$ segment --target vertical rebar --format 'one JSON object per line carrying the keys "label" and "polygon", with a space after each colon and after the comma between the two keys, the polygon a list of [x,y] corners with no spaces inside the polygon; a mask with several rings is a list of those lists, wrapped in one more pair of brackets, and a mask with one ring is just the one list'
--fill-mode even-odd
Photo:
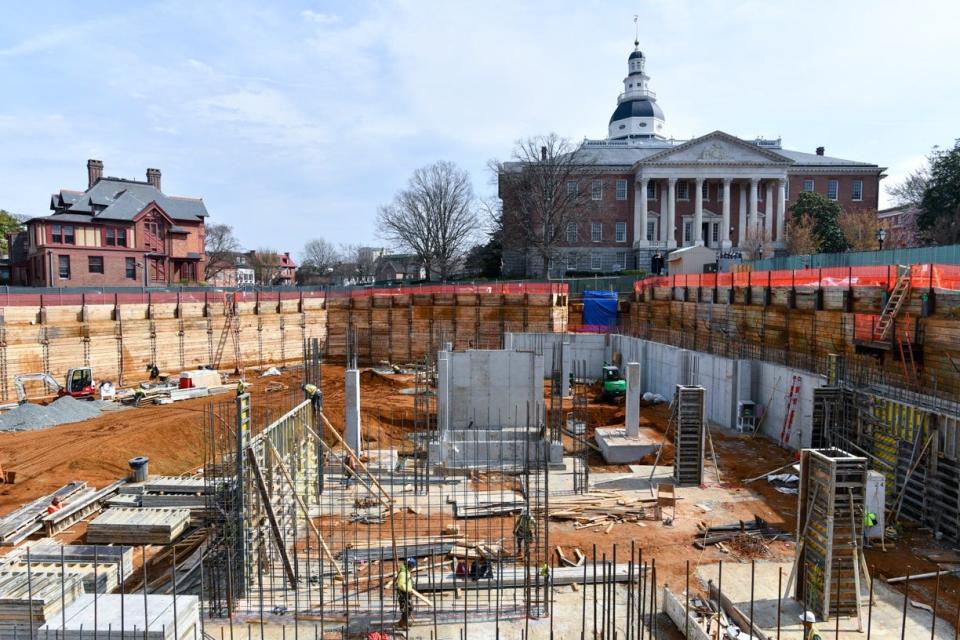
{"label": "vertical rebar", "polygon": [[908,573],[906,577],[902,612],[901,631],[901,640],[905,640],[905,630],[907,615],[907,609],[909,598],[910,574]]}

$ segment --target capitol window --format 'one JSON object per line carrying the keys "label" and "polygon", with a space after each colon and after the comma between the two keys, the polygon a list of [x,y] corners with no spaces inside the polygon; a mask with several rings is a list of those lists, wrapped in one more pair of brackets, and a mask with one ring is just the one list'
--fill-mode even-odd
{"label": "capitol window", "polygon": [[838,200],[838,180],[829,180],[828,183],[827,195],[828,199],[833,200]]}
{"label": "capitol window", "polygon": [[602,223],[593,222],[591,225],[591,242],[602,242]]}
{"label": "capitol window", "polygon": [[685,181],[678,181],[676,185],[677,191],[677,200],[689,200],[689,184]]}
{"label": "capitol window", "polygon": [[854,180],[852,183],[852,201],[862,201],[863,197],[863,180]]}
{"label": "capitol window", "polygon": [[657,183],[652,181],[647,183],[647,200],[657,200]]}
{"label": "capitol window", "polygon": [[625,222],[616,222],[615,233],[616,242],[626,242],[626,235],[627,231]]}
{"label": "capitol window", "polygon": [[627,200],[628,181],[623,179],[618,179],[616,183],[616,200]]}
{"label": "capitol window", "polygon": [[710,201],[709,191],[710,193],[709,183],[703,180],[701,189],[702,199],[706,201]]}
{"label": "capitol window", "polygon": [[815,187],[813,179],[805,179],[803,183],[803,192],[813,192]]}
{"label": "capitol window", "polygon": [[591,196],[592,200],[602,200],[602,194],[603,184],[601,180],[593,180],[591,186]]}

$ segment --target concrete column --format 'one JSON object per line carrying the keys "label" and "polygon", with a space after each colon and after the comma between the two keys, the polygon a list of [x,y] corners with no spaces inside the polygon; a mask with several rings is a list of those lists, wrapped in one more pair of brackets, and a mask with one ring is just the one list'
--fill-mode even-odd
{"label": "concrete column", "polygon": [[345,374],[345,416],[344,439],[346,443],[358,456],[361,452],[360,403],[360,392],[359,369],[348,369]]}
{"label": "concrete column", "polygon": [[776,229],[776,241],[780,243],[785,243],[785,212],[786,190],[786,179],[778,179],[778,191]]}
{"label": "concrete column", "polygon": [[634,231],[634,245],[637,247],[644,247],[648,246],[647,234],[648,218],[648,208],[647,191],[648,179],[644,178],[635,182]]}
{"label": "concrete column", "polygon": [[738,246],[744,246],[746,239],[746,234],[748,226],[747,219],[747,202],[746,185],[741,182],[738,189],[739,195],[738,222],[739,222],[738,237]]}
{"label": "concrete column", "polygon": [[721,231],[721,249],[726,250],[731,249],[730,230],[730,210],[731,188],[731,178],[723,178],[723,195]]}
{"label": "concrete column", "polygon": [[764,242],[770,242],[773,240],[774,204],[774,198],[773,181],[767,181],[766,188]]}
{"label": "concrete column", "polygon": [[571,396],[569,379],[572,371],[573,360],[572,357],[572,345],[568,342],[562,342],[560,354],[561,360],[561,397],[567,397]]}
{"label": "concrete column", "polygon": [[757,233],[758,229],[758,191],[759,179],[755,178],[750,178],[750,188],[749,199],[750,203],[749,208],[749,229],[750,233]]}
{"label": "concrete column", "polygon": [[639,405],[641,393],[641,365],[637,362],[629,362],[626,366],[626,380],[627,384],[626,393],[626,420],[625,424],[626,436],[629,438],[639,438],[639,433],[640,405]]}
{"label": "concrete column", "polygon": [[702,189],[704,182],[704,178],[696,178],[695,183],[695,207],[692,240],[694,245],[704,245],[702,234],[703,208],[703,194]]}
{"label": "concrete column", "polygon": [[442,437],[449,427],[449,371],[450,367],[449,356],[449,352],[442,351],[438,353],[437,366],[437,384],[436,388],[438,432]]}
{"label": "concrete column", "polygon": [[663,220],[663,215],[661,212],[661,221],[664,231],[663,241],[667,243],[667,248],[674,248],[677,246],[676,239],[676,224],[675,217],[676,195],[676,186],[677,178],[668,178],[668,185],[667,208],[666,220]]}

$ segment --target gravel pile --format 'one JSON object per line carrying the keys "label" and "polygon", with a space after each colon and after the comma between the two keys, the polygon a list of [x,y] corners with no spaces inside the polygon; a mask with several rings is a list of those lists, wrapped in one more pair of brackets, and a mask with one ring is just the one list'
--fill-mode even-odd
{"label": "gravel pile", "polygon": [[101,412],[98,401],[78,400],[69,396],[64,396],[46,406],[32,403],[26,403],[4,413],[0,414],[0,432],[36,430],[64,424],[82,421],[99,416]]}

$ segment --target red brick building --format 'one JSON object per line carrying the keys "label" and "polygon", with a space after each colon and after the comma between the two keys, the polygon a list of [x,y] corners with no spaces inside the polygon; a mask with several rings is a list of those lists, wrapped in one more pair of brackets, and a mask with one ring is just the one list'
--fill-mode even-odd
{"label": "red brick building", "polygon": [[25,230],[11,240],[11,285],[59,287],[72,286],[164,286],[199,282],[203,277],[204,249],[204,223],[208,213],[201,199],[165,195],[161,190],[161,172],[157,169],[146,169],[146,182],[103,176],[103,163],[98,160],[88,160],[88,186],[85,191],[63,190],[51,196],[51,215],[28,220]]}
{"label": "red brick building", "polygon": [[[585,140],[574,153],[575,164],[582,165],[583,177],[566,186],[590,194],[590,204],[568,228],[552,259],[551,275],[561,275],[568,270],[613,271],[634,268],[649,269],[651,255],[656,251],[668,251],[682,246],[700,245],[726,252],[760,250],[768,255],[785,250],[785,231],[791,202],[800,191],[814,191],[834,200],[845,210],[862,209],[877,211],[883,168],[875,164],[830,157],[821,146],[812,153],[783,149],[780,140],[744,139],[719,131],[685,141],[666,138],[664,114],[648,84],[643,53],[635,49],[628,58],[628,74],[608,127],[606,140]],[[508,225],[516,216],[501,178],[501,197],[504,208],[504,275],[538,275],[542,270],[542,257],[524,247],[520,232]],[[518,163],[506,163],[505,171],[521,170]]]}

